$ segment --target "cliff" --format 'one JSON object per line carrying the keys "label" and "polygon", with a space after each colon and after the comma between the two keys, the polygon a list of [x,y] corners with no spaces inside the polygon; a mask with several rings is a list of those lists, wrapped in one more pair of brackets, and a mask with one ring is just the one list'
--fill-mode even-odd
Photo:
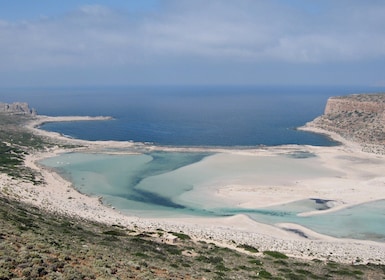
{"label": "cliff", "polygon": [[347,96],[337,97],[332,97],[328,99],[325,109],[324,114],[308,124],[308,126],[320,128],[328,131],[335,132],[347,140],[361,144],[364,150],[371,146],[376,145],[380,150],[384,150],[385,144],[385,93],[380,93],[376,94],[355,94]]}
{"label": "cliff", "polygon": [[385,94],[355,94],[350,96],[340,97],[332,97],[328,100],[326,105],[324,115],[333,115],[339,114],[345,112],[360,112],[374,115],[379,114],[385,114]]}
{"label": "cliff", "polygon": [[35,109],[31,109],[27,103],[16,102],[16,103],[9,104],[5,103],[0,103],[0,113],[14,114],[27,115],[35,116],[37,114]]}

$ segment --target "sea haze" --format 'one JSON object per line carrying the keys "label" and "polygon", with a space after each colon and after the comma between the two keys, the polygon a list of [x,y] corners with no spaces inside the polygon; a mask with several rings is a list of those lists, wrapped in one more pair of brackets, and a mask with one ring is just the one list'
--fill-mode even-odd
{"label": "sea haze", "polygon": [[322,146],[335,145],[329,139],[321,135],[298,131],[294,129],[322,114],[328,97],[353,92],[347,88],[303,87],[218,87],[211,86],[203,87],[168,87],[157,87],[99,88],[36,90],[25,95],[32,106],[37,109],[39,114],[55,116],[62,115],[85,115],[96,116],[101,115],[112,116],[115,120],[107,121],[59,123],[48,123],[41,127],[46,130],[58,132],[71,137],[89,140],[111,140],[145,142],[173,146],[243,146],[295,144],[305,144]]}

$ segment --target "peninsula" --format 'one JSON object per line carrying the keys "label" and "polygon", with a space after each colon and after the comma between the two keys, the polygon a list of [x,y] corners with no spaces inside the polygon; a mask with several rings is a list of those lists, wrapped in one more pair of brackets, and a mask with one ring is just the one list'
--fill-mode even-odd
{"label": "peninsula", "polygon": [[324,114],[306,125],[305,129],[315,129],[316,132],[323,132],[330,135],[334,133],[346,140],[358,144],[362,150],[367,152],[385,154],[385,93],[378,93],[376,94],[355,94],[346,96],[332,97],[328,99],[325,109]]}
{"label": "peninsula", "polygon": [[[243,215],[221,218],[166,218],[150,219],[127,215],[100,202],[100,198],[86,196],[75,190],[71,182],[64,179],[52,170],[39,164],[40,159],[54,156],[64,152],[108,152],[112,150],[123,154],[138,153],[153,150],[177,150],[193,152],[200,148],[166,148],[128,142],[100,141],[93,142],[66,138],[61,135],[37,129],[40,124],[49,121],[103,120],[109,117],[66,118],[39,116],[26,105],[1,104],[0,109],[2,162],[0,177],[0,196],[2,204],[21,209],[24,214],[15,211],[29,235],[35,231],[21,216],[38,217],[37,208],[53,221],[49,226],[66,223],[79,226],[69,226],[78,236],[77,227],[86,228],[96,241],[101,231],[110,233],[103,235],[110,237],[106,248],[113,250],[111,246],[119,246],[132,237],[155,250],[175,254],[185,263],[184,269],[174,263],[174,268],[161,269],[165,264],[149,267],[149,253],[137,252],[128,266],[138,273],[152,273],[158,276],[169,271],[188,271],[187,279],[235,274],[240,275],[241,266],[231,268],[235,271],[226,270],[231,265],[226,250],[237,250],[237,254],[247,254],[243,261],[245,280],[252,276],[250,271],[258,271],[257,275],[267,275],[279,277],[290,273],[298,275],[300,268],[295,272],[288,268],[302,260],[310,267],[308,272],[321,277],[342,271],[347,274],[380,277],[384,274],[385,254],[385,243],[365,240],[335,238],[317,233],[296,224],[285,224],[269,225],[258,223]],[[317,163],[333,171],[334,175],[296,180],[289,176],[278,180],[271,178],[271,183],[259,184],[250,179],[234,182],[219,181],[206,195],[245,207],[257,207],[281,204],[312,197],[333,201],[333,205],[323,213],[385,198],[383,167],[385,163],[384,148],[384,94],[364,95],[329,98],[324,115],[309,123],[301,129],[326,134],[343,144],[335,147],[320,147],[291,145],[278,147],[266,147],[243,150],[221,149],[210,149],[222,158],[212,158],[211,164],[223,159],[230,160],[239,157],[257,158],[263,156],[291,155],[300,151],[316,155]],[[200,270],[200,276],[191,277],[195,263],[201,260],[209,264],[205,271]],[[89,249],[91,245],[84,236],[80,238],[86,247],[79,248],[96,263],[97,259]],[[107,275],[125,275],[122,267],[110,266]],[[79,258],[72,253],[67,253],[68,256],[56,257],[63,263]],[[11,239],[13,233],[0,234],[0,243]],[[269,266],[250,268],[251,263],[267,263]],[[115,263],[123,266],[123,260],[109,254]],[[220,253],[221,257],[207,255],[213,248]],[[163,247],[164,242],[179,249],[171,253],[170,247]],[[12,270],[13,276],[24,269],[15,266]],[[36,226],[42,227],[43,220],[34,221]],[[0,211],[4,220],[11,216]],[[174,279],[169,275],[163,275],[164,279]],[[42,263],[54,263],[45,258]],[[304,215],[312,215],[321,213],[304,213]],[[62,222],[56,221],[57,217],[62,217]],[[65,237],[61,236],[62,242],[67,242]],[[64,270],[64,265],[55,271]]]}

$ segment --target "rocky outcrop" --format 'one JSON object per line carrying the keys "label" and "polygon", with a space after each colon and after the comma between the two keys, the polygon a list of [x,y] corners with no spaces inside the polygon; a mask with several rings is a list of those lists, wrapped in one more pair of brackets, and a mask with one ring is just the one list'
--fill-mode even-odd
{"label": "rocky outcrop", "polygon": [[385,94],[362,94],[360,95],[357,94],[344,97],[332,97],[328,99],[324,114],[329,115],[338,114],[342,112],[354,112],[356,111],[371,114],[376,114],[380,113],[381,114],[385,112]]}
{"label": "rocky outcrop", "polygon": [[361,144],[364,150],[376,146],[383,150],[385,146],[385,93],[381,93],[377,94],[357,94],[339,97],[332,97],[328,100],[325,108],[324,115],[320,116],[307,125],[337,133],[347,140]]}
{"label": "rocky outcrop", "polygon": [[29,115],[34,116],[37,114],[35,109],[31,109],[27,103],[15,102],[17,103],[6,104],[8,103],[0,103],[0,113],[16,114],[25,115]]}

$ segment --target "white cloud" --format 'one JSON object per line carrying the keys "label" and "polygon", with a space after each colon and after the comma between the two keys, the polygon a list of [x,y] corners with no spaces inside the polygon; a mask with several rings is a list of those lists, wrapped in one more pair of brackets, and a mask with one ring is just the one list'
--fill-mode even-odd
{"label": "white cloud", "polygon": [[102,17],[114,15],[114,14],[111,10],[106,7],[99,5],[83,5],[85,6],[81,6],[78,11],[83,14],[89,16],[100,16]]}
{"label": "white cloud", "polygon": [[319,14],[310,14],[300,10],[275,4],[271,1],[209,1],[210,5],[205,5],[206,1],[196,1],[190,5],[185,1],[181,1],[179,8],[171,14],[167,14],[159,21],[151,21],[148,35],[151,35],[158,51],[189,55],[190,54],[205,56],[208,58],[217,57],[234,61],[246,59],[257,61],[286,61],[298,63],[341,61],[357,60],[384,56],[385,20],[381,11],[385,9],[385,3],[379,6],[365,2],[365,5],[357,5],[356,1],[337,5],[329,4],[329,9],[323,11]]}
{"label": "white cloud", "polygon": [[215,1],[184,1],[177,1],[165,1],[166,5],[157,14],[153,12],[139,16],[109,9],[99,5],[82,7],[71,13],[56,17],[24,22],[0,22],[0,69],[26,69],[64,67],[98,67],[118,65],[137,65],[177,59],[182,60],[197,57],[203,60],[224,60],[232,63],[279,62],[302,63],[320,63],[340,61],[357,61],[385,57],[385,1],[337,1],[324,1],[325,7],[318,13],[309,13],[300,8],[284,5],[278,1]]}

